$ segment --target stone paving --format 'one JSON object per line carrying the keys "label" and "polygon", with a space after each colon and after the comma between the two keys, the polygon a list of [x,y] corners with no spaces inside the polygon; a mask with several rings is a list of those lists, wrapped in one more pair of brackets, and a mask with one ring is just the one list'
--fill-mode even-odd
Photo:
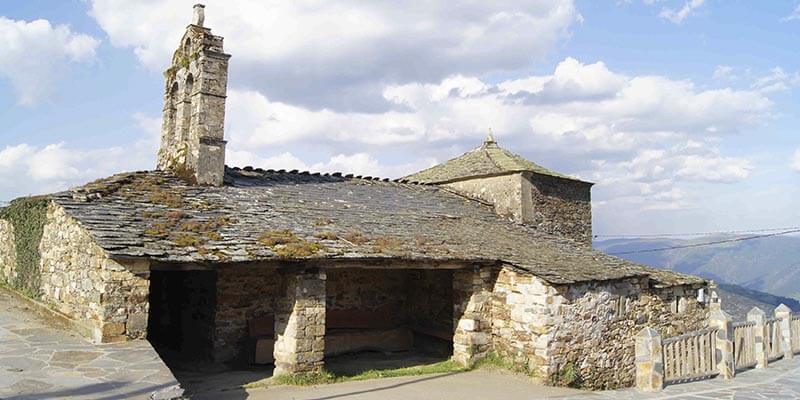
{"label": "stone paving", "polygon": [[95,345],[74,333],[60,329],[34,312],[32,305],[4,288],[0,288],[0,399],[12,400],[33,399],[167,399],[179,396],[182,392],[176,379],[146,340],[110,344]]}
{"label": "stone paving", "polygon": [[771,363],[767,369],[752,369],[738,372],[734,380],[724,380],[720,378],[681,384],[669,385],[662,391],[650,393],[645,393],[632,389],[618,391],[598,392],[583,395],[567,397],[559,397],[559,399],[603,400],[608,399],[620,400],[631,399],[672,399],[679,400],[724,399],[758,400],[763,399],[800,399],[800,357],[796,357],[792,360],[779,360]]}

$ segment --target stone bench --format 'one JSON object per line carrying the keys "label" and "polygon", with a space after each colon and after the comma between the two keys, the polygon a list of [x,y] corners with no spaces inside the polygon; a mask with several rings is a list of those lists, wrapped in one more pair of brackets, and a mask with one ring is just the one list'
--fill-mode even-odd
{"label": "stone bench", "polygon": [[346,310],[327,310],[326,318],[325,355],[330,356],[368,350],[392,352],[409,350],[413,348],[413,335],[410,329],[398,325],[391,318],[392,313],[388,311]]}
{"label": "stone bench", "polygon": [[253,364],[270,364],[274,363],[274,358],[273,353],[275,341],[275,333],[274,329],[275,323],[274,315],[267,315],[256,318],[250,319],[248,323],[249,336],[253,347]]}

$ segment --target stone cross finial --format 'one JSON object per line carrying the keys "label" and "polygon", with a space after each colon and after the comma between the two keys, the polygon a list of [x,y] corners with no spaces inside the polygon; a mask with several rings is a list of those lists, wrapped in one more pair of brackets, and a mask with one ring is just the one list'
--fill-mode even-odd
{"label": "stone cross finial", "polygon": [[492,128],[489,128],[488,134],[486,139],[484,143],[487,144],[495,144],[496,142],[494,137]]}
{"label": "stone cross finial", "polygon": [[194,25],[202,27],[204,23],[204,11],[205,5],[201,4],[195,4],[193,7],[193,14],[192,25]]}

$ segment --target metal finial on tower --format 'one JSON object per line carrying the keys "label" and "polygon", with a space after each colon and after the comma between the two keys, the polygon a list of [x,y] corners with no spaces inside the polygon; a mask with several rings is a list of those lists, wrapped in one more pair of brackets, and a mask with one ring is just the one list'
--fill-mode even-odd
{"label": "metal finial on tower", "polygon": [[201,4],[195,4],[193,7],[193,14],[192,25],[194,25],[202,27],[204,23],[204,11],[205,5]]}
{"label": "metal finial on tower", "polygon": [[491,127],[490,126],[487,137],[484,143],[487,144],[495,144],[496,142],[494,138],[493,131]]}

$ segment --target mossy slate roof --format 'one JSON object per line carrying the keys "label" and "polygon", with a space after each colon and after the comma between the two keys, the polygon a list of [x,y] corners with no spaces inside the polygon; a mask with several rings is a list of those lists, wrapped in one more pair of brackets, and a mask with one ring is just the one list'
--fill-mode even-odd
{"label": "mossy slate roof", "polygon": [[616,258],[569,240],[546,234],[502,219],[495,214],[490,206],[463,197],[438,186],[401,183],[385,180],[292,172],[228,168],[223,187],[192,187],[170,173],[155,171],[120,174],[52,195],[52,199],[85,227],[100,246],[114,258],[144,257],[163,262],[206,262],[212,264],[282,259],[281,246],[265,244],[258,238],[287,230],[302,244],[313,244],[314,253],[306,256],[288,255],[293,259],[411,260],[508,263],[554,284],[648,276],[659,286],[700,283],[700,278],[655,269]]}
{"label": "mossy slate roof", "polygon": [[411,182],[438,184],[452,182],[474,177],[499,175],[526,171],[581,182],[580,180],[548,169],[532,162],[499,146],[491,137],[485,141],[482,145],[460,156],[403,178]]}

